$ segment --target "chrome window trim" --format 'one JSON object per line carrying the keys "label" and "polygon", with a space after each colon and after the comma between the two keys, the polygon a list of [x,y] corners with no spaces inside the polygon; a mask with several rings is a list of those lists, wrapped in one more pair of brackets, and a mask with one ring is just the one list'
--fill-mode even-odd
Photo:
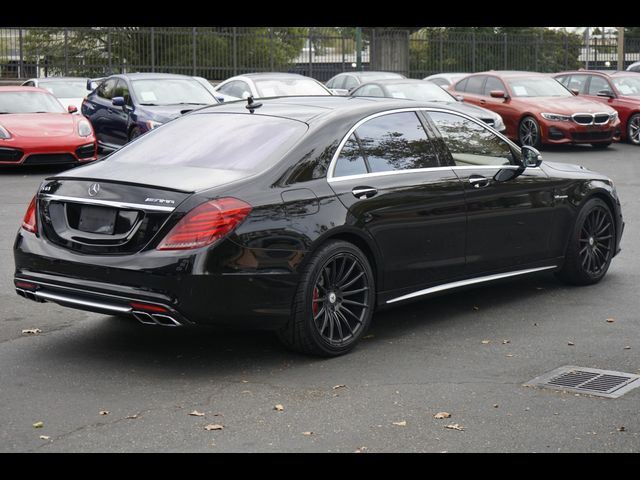
{"label": "chrome window trim", "polygon": [[558,268],[555,264],[550,266],[533,268],[479,277],[443,284],[421,290],[388,300],[386,303],[390,304],[424,295],[460,287],[506,278],[532,273]]}
{"label": "chrome window trim", "polygon": [[[514,149],[518,151],[519,147],[505,136],[480,120],[463,113],[435,107],[409,107],[405,108],[398,108],[368,115],[354,124],[340,142],[332,158],[327,171],[327,181],[330,183],[346,177],[334,177],[335,166],[343,148],[351,135],[363,124],[373,119],[390,114],[410,112],[416,113],[420,111],[425,112],[435,112],[446,113],[456,115],[471,121],[490,131],[509,144]],[[381,176],[377,174],[392,174],[425,171],[436,171],[444,168],[453,169],[482,168],[486,166],[447,166],[443,167],[434,167],[418,169],[413,169],[385,172],[375,172],[364,174],[359,174],[364,178],[368,178],[372,176]],[[516,165],[507,165],[501,166],[497,165],[495,166],[487,166],[492,168],[501,167],[510,167],[521,168]],[[430,139],[429,135],[425,132],[426,136]]]}
{"label": "chrome window trim", "polygon": [[40,197],[56,201],[68,201],[85,204],[105,206],[126,209],[138,209],[167,212],[174,212],[175,207],[141,204],[115,201],[107,200],[73,197],[51,194],[41,194]]}

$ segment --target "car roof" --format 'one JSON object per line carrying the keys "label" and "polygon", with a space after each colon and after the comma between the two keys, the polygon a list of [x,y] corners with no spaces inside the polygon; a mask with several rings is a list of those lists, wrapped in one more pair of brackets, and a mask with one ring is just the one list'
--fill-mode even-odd
{"label": "car roof", "polygon": [[32,78],[26,81],[36,81],[39,83],[53,82],[60,81],[81,81],[86,82],[86,80],[90,77],[46,77],[42,78]]}
{"label": "car roof", "polygon": [[0,92],[40,92],[45,93],[50,95],[51,94],[48,90],[30,86],[0,86]]}
{"label": "car roof", "polygon": [[237,75],[228,79],[239,77],[246,77],[252,79],[273,79],[275,80],[284,78],[287,79],[294,78],[313,79],[302,75],[294,73],[278,72],[256,72],[252,73]]}
{"label": "car roof", "polygon": [[573,74],[599,74],[609,76],[625,76],[632,75],[637,72],[635,72],[624,70],[576,70],[572,71],[568,71],[560,72],[558,74],[554,74],[554,76]]}
{"label": "car roof", "polygon": [[489,70],[491,71],[478,72],[474,74],[468,74],[471,75],[492,75],[500,77],[514,77],[531,76],[548,77],[549,74],[542,73],[538,72],[528,71],[522,71],[500,70]]}
{"label": "car roof", "polygon": [[423,84],[432,85],[438,87],[433,83],[426,80],[404,78],[393,78],[391,79],[384,79],[372,80],[368,82],[362,84],[357,88],[361,88],[363,86],[371,84],[391,85],[396,84]]}
{"label": "car roof", "polygon": [[121,74],[115,74],[104,78],[104,80],[115,77],[120,78],[126,78],[131,80],[142,79],[194,79],[194,77],[187,75],[174,74],[164,73],[140,72],[135,73]]}
{"label": "car roof", "polygon": [[[292,119],[308,123],[321,122],[329,118],[333,118],[337,115],[359,117],[382,111],[401,108],[424,107],[442,108],[441,104],[383,97],[362,97],[328,96],[320,95],[316,96],[298,96],[278,97],[267,99],[259,99],[262,106],[254,110],[254,115],[272,116]],[[246,101],[234,101],[200,109],[193,113],[234,113],[250,114]]]}

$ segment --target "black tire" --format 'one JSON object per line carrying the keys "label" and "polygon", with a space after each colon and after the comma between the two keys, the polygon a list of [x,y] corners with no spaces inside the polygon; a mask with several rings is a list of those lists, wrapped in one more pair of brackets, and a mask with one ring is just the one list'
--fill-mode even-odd
{"label": "black tire", "polygon": [[636,113],[629,118],[627,122],[627,140],[631,143],[635,145],[640,145],[640,113]]}
{"label": "black tire", "polygon": [[129,134],[129,141],[131,141],[138,137],[142,135],[142,132],[139,127],[135,127],[133,128],[132,128]]}
{"label": "black tire", "polygon": [[518,139],[521,146],[527,145],[538,149],[542,146],[541,130],[539,124],[535,118],[531,116],[527,116],[522,119],[518,128]]}
{"label": "black tire", "polygon": [[578,215],[567,246],[564,265],[557,275],[564,282],[575,285],[587,285],[597,283],[605,276],[614,253],[615,245],[615,222],[610,209],[604,201],[598,198],[592,198],[584,204]]}
{"label": "black tire", "polygon": [[338,356],[349,352],[366,332],[370,325],[375,303],[375,284],[373,272],[365,255],[351,243],[336,240],[326,243],[316,251],[301,272],[301,278],[292,307],[292,316],[287,326],[277,332],[279,338],[286,347],[302,353],[327,357]]}
{"label": "black tire", "polygon": [[607,148],[613,143],[611,142],[605,142],[603,143],[592,143],[591,145],[594,149],[598,149],[598,150]]}

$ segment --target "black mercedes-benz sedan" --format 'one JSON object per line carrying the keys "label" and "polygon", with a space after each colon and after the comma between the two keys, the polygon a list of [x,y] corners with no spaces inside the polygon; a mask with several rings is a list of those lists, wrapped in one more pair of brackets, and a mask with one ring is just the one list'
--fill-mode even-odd
{"label": "black mercedes-benz sedan", "polygon": [[98,162],[46,178],[29,206],[14,244],[16,290],[23,298],[108,314],[129,316],[143,323],[166,326],[208,324],[273,329],[288,347],[311,354],[333,356],[348,352],[366,332],[375,309],[481,283],[547,271],[572,284],[592,284],[602,279],[618,251],[624,225],[614,185],[607,177],[578,166],[544,162],[533,147],[520,148],[480,120],[435,104],[384,98],[326,97],[275,98],[202,108],[154,130]]}

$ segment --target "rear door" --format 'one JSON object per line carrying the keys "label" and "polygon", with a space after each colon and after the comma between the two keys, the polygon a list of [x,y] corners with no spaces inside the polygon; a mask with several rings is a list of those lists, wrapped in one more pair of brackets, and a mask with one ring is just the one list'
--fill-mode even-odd
{"label": "rear door", "polygon": [[467,224],[466,271],[470,276],[507,268],[513,268],[546,260],[551,257],[551,237],[554,227],[556,209],[554,195],[554,182],[539,168],[523,168],[519,166],[518,154],[507,141],[487,129],[482,122],[451,112],[433,112],[427,113],[445,143],[454,164],[453,169],[464,186],[467,208]]}
{"label": "rear door", "polygon": [[378,246],[383,258],[383,284],[380,288],[385,291],[414,288],[457,276],[464,270],[465,225],[464,187],[451,168],[440,164],[435,150],[417,113],[412,110],[372,116],[360,124],[349,137],[337,157],[329,177],[329,183],[344,205],[348,208],[352,224],[367,230]]}
{"label": "rear door", "polygon": [[83,102],[83,109],[82,113],[89,118],[93,126],[98,141],[102,144],[113,145],[115,141],[113,134],[113,130],[111,120],[111,112],[113,109],[112,100],[118,80],[116,76],[106,80],[96,89],[94,93],[90,94],[85,102]]}

